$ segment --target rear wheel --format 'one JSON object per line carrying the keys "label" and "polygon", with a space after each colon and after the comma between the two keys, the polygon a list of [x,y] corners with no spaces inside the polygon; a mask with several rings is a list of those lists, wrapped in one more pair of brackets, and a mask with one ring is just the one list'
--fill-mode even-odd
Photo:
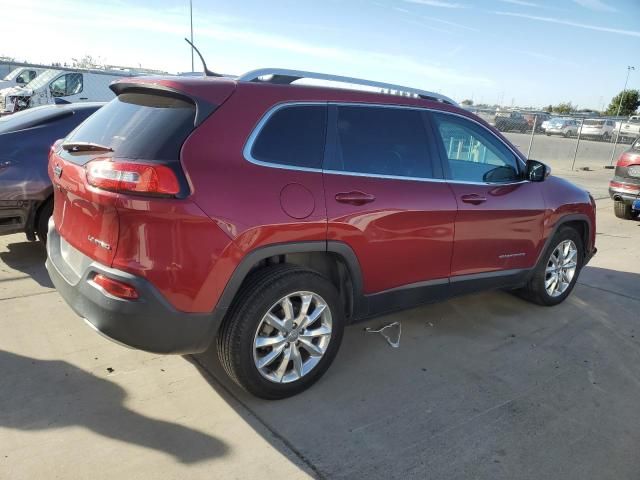
{"label": "rear wheel", "polygon": [[218,355],[227,374],[239,385],[256,396],[268,399],[286,398],[306,390],[321,377],[329,367],[336,355],[341,342],[344,326],[344,318],[338,293],[334,286],[325,278],[316,272],[289,265],[279,265],[266,268],[254,274],[248,279],[223,324],[218,336]]}
{"label": "rear wheel", "polygon": [[623,219],[629,220],[633,219],[633,215],[631,205],[628,204],[622,201],[614,201],[614,213],[616,217]]}
{"label": "rear wheel", "polygon": [[570,227],[561,227],[554,236],[526,286],[519,292],[522,297],[532,302],[540,305],[549,306],[557,305],[566,299],[573,289],[577,280],[582,264],[584,256],[584,248],[582,239],[576,230]]}
{"label": "rear wheel", "polygon": [[567,130],[568,131],[565,131],[563,135],[564,135],[565,138],[567,138],[571,136],[571,131]]}
{"label": "rear wheel", "polygon": [[36,223],[36,232],[40,242],[46,245],[48,226],[49,219],[53,213],[53,200],[49,199],[40,207],[37,218]]}

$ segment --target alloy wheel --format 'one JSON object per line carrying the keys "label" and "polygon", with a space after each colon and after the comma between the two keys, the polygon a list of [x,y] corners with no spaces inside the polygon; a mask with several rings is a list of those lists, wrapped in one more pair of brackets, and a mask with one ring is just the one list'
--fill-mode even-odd
{"label": "alloy wheel", "polygon": [[298,291],[283,297],[270,308],[260,321],[254,339],[253,352],[254,364],[263,377],[275,383],[289,383],[298,380],[306,375],[317,366],[326,352],[332,336],[332,317],[330,309],[325,300],[316,293],[305,291]]}
{"label": "alloy wheel", "polygon": [[545,288],[548,294],[552,297],[557,297],[563,294],[569,287],[575,275],[577,267],[577,258],[578,250],[575,244],[572,240],[565,240],[559,243],[552,253],[547,263],[545,274]]}

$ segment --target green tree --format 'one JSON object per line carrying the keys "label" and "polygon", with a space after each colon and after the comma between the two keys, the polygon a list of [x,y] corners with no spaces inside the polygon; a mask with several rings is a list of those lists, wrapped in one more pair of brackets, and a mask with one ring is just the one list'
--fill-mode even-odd
{"label": "green tree", "polygon": [[563,102],[556,105],[552,109],[554,113],[567,114],[572,112],[575,111],[576,107],[570,102]]}
{"label": "green tree", "polygon": [[550,103],[548,106],[543,109],[544,111],[548,113],[552,113],[553,109],[553,107]]}
{"label": "green tree", "polygon": [[473,101],[469,99],[466,99],[461,102],[462,105],[472,106],[473,105]]}
{"label": "green tree", "polygon": [[[640,90],[634,89],[625,91],[620,110],[620,115],[624,116],[628,116],[636,112],[636,111],[640,105]],[[613,98],[610,103],[609,106],[605,112],[606,115],[616,115],[619,107],[623,92],[621,92]]]}

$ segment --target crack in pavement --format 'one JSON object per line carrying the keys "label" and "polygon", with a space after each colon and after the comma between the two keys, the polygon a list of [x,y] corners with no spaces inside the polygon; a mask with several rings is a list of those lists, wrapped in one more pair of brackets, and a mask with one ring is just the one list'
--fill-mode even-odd
{"label": "crack in pavement", "polygon": [[9,297],[4,298],[0,298],[0,302],[10,300],[17,299],[26,298],[34,296],[45,295],[54,293],[58,293],[57,292],[54,288],[53,290],[44,292],[39,292],[28,294]]}

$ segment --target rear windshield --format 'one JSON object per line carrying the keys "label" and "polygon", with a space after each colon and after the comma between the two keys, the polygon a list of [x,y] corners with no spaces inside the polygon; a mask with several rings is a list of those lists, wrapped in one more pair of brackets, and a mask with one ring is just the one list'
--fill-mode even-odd
{"label": "rear windshield", "polygon": [[139,159],[150,161],[167,161],[179,159],[181,146],[194,127],[196,108],[194,104],[180,97],[162,93],[135,92],[122,94],[103,107],[66,138],[65,143],[82,142],[94,143],[112,148],[116,158]]}

